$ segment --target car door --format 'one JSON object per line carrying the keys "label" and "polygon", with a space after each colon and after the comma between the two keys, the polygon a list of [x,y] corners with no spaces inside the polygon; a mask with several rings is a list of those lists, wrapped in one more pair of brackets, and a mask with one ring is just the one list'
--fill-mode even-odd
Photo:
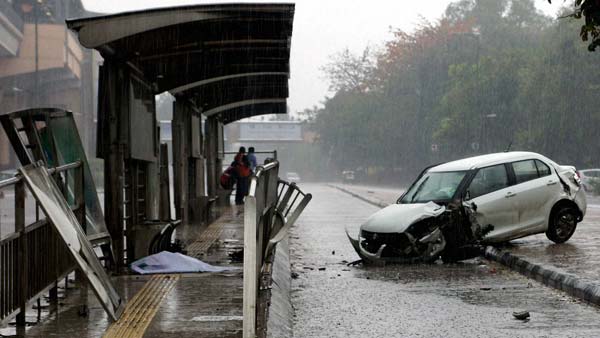
{"label": "car door", "polygon": [[551,171],[549,167],[541,161],[532,159],[510,163],[515,177],[515,184],[513,188],[515,195],[512,199],[518,212],[518,226],[514,228],[515,236],[522,236],[533,233],[545,231],[550,210],[557,194],[560,194],[561,187],[558,178]]}
{"label": "car door", "polygon": [[467,189],[467,196],[470,201],[475,203],[476,207],[476,218],[481,225],[486,225],[490,224],[494,226],[494,230],[486,236],[486,240],[497,241],[503,240],[503,236],[507,228],[515,224],[517,220],[517,213],[511,200],[513,194],[511,188],[507,170],[505,164],[501,164],[479,169],[474,176]]}

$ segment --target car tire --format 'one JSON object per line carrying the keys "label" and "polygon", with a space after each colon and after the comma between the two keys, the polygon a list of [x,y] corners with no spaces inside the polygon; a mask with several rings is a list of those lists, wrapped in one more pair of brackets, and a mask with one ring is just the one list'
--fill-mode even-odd
{"label": "car tire", "polygon": [[563,243],[570,239],[575,231],[577,225],[578,213],[573,207],[567,206],[560,206],[551,213],[551,215],[548,229],[546,233],[547,238],[558,244]]}

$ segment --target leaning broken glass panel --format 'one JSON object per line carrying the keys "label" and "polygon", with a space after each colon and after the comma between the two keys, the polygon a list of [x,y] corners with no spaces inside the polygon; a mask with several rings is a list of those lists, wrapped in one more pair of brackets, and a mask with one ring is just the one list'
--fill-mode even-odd
{"label": "leaning broken glass panel", "polygon": [[124,304],[115,289],[93,250],[91,243],[83,232],[80,224],[76,216],[63,196],[57,184],[50,176],[46,168],[42,166],[29,165],[19,169],[25,182],[41,207],[47,217],[67,246],[79,267],[89,282],[97,297],[110,317],[116,321],[122,313]]}
{"label": "leaning broken glass panel", "polygon": [[[93,242],[109,237],[103,214],[95,185],[75,122],[70,112],[64,112],[64,114],[52,114],[48,121],[48,126],[51,131],[56,149],[58,160],[57,165],[62,165],[79,161],[83,162],[84,178],[84,195],[86,210],[86,220],[85,231],[89,239]],[[69,194],[71,197],[74,185],[73,180],[69,180],[68,185]]]}
{"label": "leaning broken glass panel", "polygon": [[[35,161],[44,161],[47,167],[53,167],[79,161],[83,162],[85,202],[86,208],[86,222],[84,230],[90,240],[97,244],[108,243],[110,239],[95,186],[78,130],[71,112],[55,108],[37,108],[14,112],[0,116],[0,120],[16,153],[22,165],[28,165]],[[67,184],[67,199],[72,202],[72,194],[74,182],[71,178]],[[19,126],[28,126],[26,133],[21,133]],[[39,146],[43,152],[31,151]],[[26,144],[30,145],[28,150]]]}

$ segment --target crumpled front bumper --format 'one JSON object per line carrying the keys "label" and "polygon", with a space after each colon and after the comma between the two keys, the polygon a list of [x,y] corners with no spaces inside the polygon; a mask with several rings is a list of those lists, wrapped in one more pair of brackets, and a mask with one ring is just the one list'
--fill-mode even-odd
{"label": "crumpled front bumper", "polygon": [[361,244],[362,240],[360,232],[357,238],[353,238],[347,229],[345,230],[350,242],[361,259],[367,263],[374,264],[397,263],[409,263],[428,262],[435,261],[439,256],[446,246],[446,242],[441,230],[437,227],[435,230],[420,239],[416,239],[408,233],[405,233],[409,239],[412,246],[412,250],[418,251],[417,244],[426,245],[428,249],[418,256],[384,256],[382,255],[388,244],[381,244],[378,250],[374,253],[367,251]]}

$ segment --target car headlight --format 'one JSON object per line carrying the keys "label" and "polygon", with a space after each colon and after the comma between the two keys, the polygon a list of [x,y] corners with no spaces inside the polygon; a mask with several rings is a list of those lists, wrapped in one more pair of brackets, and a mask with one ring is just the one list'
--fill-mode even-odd
{"label": "car headlight", "polygon": [[581,179],[578,173],[576,171],[573,176],[573,180],[576,185],[581,186]]}

